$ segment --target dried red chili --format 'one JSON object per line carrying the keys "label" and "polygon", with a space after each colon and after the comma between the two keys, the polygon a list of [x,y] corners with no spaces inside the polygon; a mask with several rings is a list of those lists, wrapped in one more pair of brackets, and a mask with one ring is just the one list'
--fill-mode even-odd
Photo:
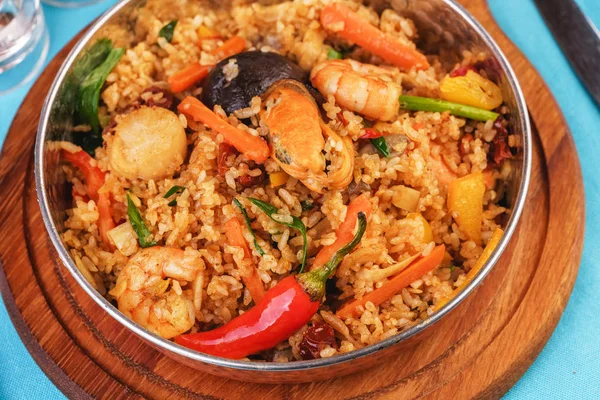
{"label": "dried red chili", "polygon": [[466,66],[462,66],[457,68],[450,73],[450,77],[457,77],[464,76],[466,75],[468,71],[478,72],[477,68],[474,68],[476,67],[472,65],[468,65]]}
{"label": "dried red chili", "polygon": [[497,133],[492,142],[490,147],[490,151],[488,157],[492,161],[497,165],[501,164],[505,159],[509,159],[513,157],[513,155],[508,144],[508,136],[509,134],[502,117],[500,117],[495,121],[493,126]]}
{"label": "dried red chili", "polygon": [[308,360],[320,358],[320,352],[327,347],[338,348],[334,331],[330,325],[320,322],[315,322],[312,326],[307,329],[303,336],[303,338],[299,345],[299,351],[300,355],[303,360]]}
{"label": "dried red chili", "polygon": [[317,311],[325,294],[327,280],[332,276],[342,259],[358,245],[366,228],[366,215],[362,212],[358,214],[357,232],[352,241],[337,251],[325,265],[295,276],[289,276],[285,278],[265,293],[264,297],[251,309],[222,326],[211,331],[182,335],[175,338],[176,343],[189,348],[212,355],[228,358],[239,359],[273,347],[285,340],[310,320]]}

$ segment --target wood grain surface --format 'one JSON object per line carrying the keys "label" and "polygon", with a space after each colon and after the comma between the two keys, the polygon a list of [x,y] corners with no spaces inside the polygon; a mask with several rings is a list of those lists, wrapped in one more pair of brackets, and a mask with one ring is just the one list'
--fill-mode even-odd
{"label": "wood grain surface", "polygon": [[157,352],[102,311],[77,284],[62,265],[45,232],[36,198],[33,170],[33,149],[37,124],[43,100],[56,73],[73,42],[58,54],[28,94],[11,127],[0,160],[0,255],[3,271],[0,275],[0,288],[6,306],[20,336],[35,360],[54,383],[70,398],[150,398],[249,399],[253,398],[362,399],[382,398],[397,399],[447,399],[498,398],[510,388],[536,358],[553,331],[566,305],[576,277],[582,249],[584,221],[583,185],[576,151],[564,119],[550,92],[532,66],[498,28],[483,0],[462,0],[467,7],[495,38],[509,59],[523,87],[534,127],[534,148],[531,187],[521,221],[510,245],[484,283],[466,300],[439,323],[427,330],[427,338],[406,348],[396,357],[382,359],[378,366],[334,380],[292,385],[276,385],[248,383],[224,379],[191,369]]}

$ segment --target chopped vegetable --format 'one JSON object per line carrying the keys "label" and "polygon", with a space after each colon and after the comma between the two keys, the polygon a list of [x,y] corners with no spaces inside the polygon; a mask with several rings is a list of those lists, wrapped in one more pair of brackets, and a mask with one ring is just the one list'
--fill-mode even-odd
{"label": "chopped vegetable", "polygon": [[398,274],[415,261],[421,254],[417,254],[402,261],[382,269],[376,270],[361,270],[359,273],[361,278],[370,281],[376,282],[394,275]]}
{"label": "chopped vegetable", "polygon": [[99,189],[104,185],[105,179],[105,173],[100,170],[97,166],[93,165],[94,159],[89,154],[84,151],[80,151],[73,153],[62,149],[62,157],[71,164],[80,170],[84,177],[84,183],[87,195],[97,203],[99,195]]}
{"label": "chopped vegetable", "polygon": [[442,112],[448,111],[450,114],[474,120],[483,121],[494,120],[500,115],[494,112],[474,107],[442,100],[413,96],[402,95],[400,98],[400,108],[410,110],[419,111]]}
{"label": "chopped vegetable", "polygon": [[260,246],[257,241],[256,235],[251,226],[251,222],[246,210],[243,205],[239,202],[239,200],[234,198],[233,201],[234,203],[238,208],[241,212],[244,217],[245,221],[245,223],[252,236],[253,236],[255,248],[260,255],[263,256],[266,254],[262,248]]}
{"label": "chopped vegetable", "polygon": [[98,220],[98,225],[99,233],[101,238],[104,243],[110,246],[113,244],[109,239],[109,233],[115,226],[115,224],[111,214],[110,207],[110,193],[99,193],[97,204],[98,211],[99,215]]}
{"label": "chopped vegetable", "polygon": [[455,289],[450,297],[443,298],[434,306],[434,312],[440,309],[459,293],[469,284],[470,284],[475,277],[488,260],[491,255],[499,243],[504,233],[502,229],[497,228],[494,232],[488,243],[484,249],[483,252],[475,264],[467,274],[465,278],[459,286]]}
{"label": "chopped vegetable", "polygon": [[313,201],[311,200],[304,200],[300,202],[303,211],[308,211],[313,209],[315,205]]}
{"label": "chopped vegetable", "polygon": [[211,30],[205,26],[204,25],[200,25],[197,30],[198,37],[202,40],[213,39],[219,38],[219,35],[216,34]]}
{"label": "chopped vegetable", "polygon": [[134,230],[138,237],[138,242],[141,248],[145,248],[155,246],[157,245],[157,242],[153,240],[152,235],[150,231],[146,226],[138,209],[127,193],[127,213],[129,217],[129,220]]}
{"label": "chopped vegetable", "polygon": [[234,55],[238,54],[244,51],[246,47],[246,40],[239,36],[233,36],[233,37],[224,42],[220,47],[215,50],[213,54],[215,55],[217,59],[222,60]]}
{"label": "chopped vegetable", "polygon": [[418,206],[421,194],[418,190],[402,185],[397,185],[390,188],[394,193],[392,198],[392,202],[396,207],[410,212],[414,212],[418,210]]}
{"label": "chopped vegetable", "polygon": [[483,197],[486,189],[485,188],[484,176],[480,171],[455,180],[450,184],[449,189],[447,202],[450,213],[455,214],[454,218],[462,231],[464,232],[468,239],[472,240],[479,244],[481,243],[481,232],[483,217]]}
{"label": "chopped vegetable", "polygon": [[381,155],[387,158],[389,158],[391,154],[388,146],[384,137],[378,137],[376,138],[370,139],[370,142]]}
{"label": "chopped vegetable", "polygon": [[440,84],[440,95],[445,100],[480,108],[487,110],[491,110],[500,106],[503,102],[502,94],[500,89],[496,84],[480,75],[476,72],[468,70],[465,76],[449,77],[445,77]]}
{"label": "chopped vegetable", "polygon": [[373,128],[364,128],[365,134],[364,134],[358,138],[361,139],[372,139],[379,138],[385,135],[384,134],[384,133],[377,130]]}
{"label": "chopped vegetable", "polygon": [[120,48],[112,48],[105,60],[88,75],[83,81],[80,86],[77,110],[84,123],[90,125],[94,134],[99,134],[101,129],[98,114],[98,105],[100,96],[100,92],[105,82],[108,75],[117,64],[124,53],[124,49]]}
{"label": "chopped vegetable", "polygon": [[176,93],[183,91],[189,88],[202,80],[209,75],[212,65],[202,65],[196,62],[179,71],[169,78],[167,79],[172,91]]}
{"label": "chopped vegetable", "polygon": [[193,118],[196,122],[200,122],[222,135],[226,142],[234,146],[240,152],[250,159],[258,163],[263,163],[270,155],[270,150],[268,145],[264,140],[249,133],[234,127],[217,115],[196,98],[187,96],[177,108],[180,112]]}
{"label": "chopped vegetable", "polygon": [[312,269],[316,268],[326,263],[331,257],[337,251],[352,240],[358,214],[361,213],[365,214],[366,218],[368,219],[371,213],[371,204],[366,194],[362,194],[350,202],[347,208],[345,220],[339,225],[336,231],[336,238],[335,242],[322,248],[317,255],[313,264]]}
{"label": "chopped vegetable", "polygon": [[283,171],[278,171],[280,172],[275,172],[270,174],[269,177],[270,183],[273,188],[284,185],[286,184],[290,177],[287,173]]}
{"label": "chopped vegetable", "polygon": [[132,256],[138,249],[138,240],[137,236],[129,222],[125,222],[110,230],[108,233],[112,243],[114,243],[116,247],[120,253],[127,257]]}
{"label": "chopped vegetable", "polygon": [[428,221],[419,213],[409,213],[406,218],[409,219],[413,220],[422,224],[423,228],[423,232],[422,241],[424,243],[429,243],[433,241],[434,240],[432,230]]}
{"label": "chopped vegetable", "polygon": [[224,224],[225,231],[229,244],[236,247],[241,247],[244,252],[244,259],[248,261],[250,269],[244,268],[246,273],[242,274],[242,278],[255,303],[258,304],[265,294],[264,286],[252,259],[252,255],[248,246],[242,230],[242,226],[238,218],[232,218]]}
{"label": "chopped vegetable", "polygon": [[327,280],[333,275],[337,267],[344,257],[353,250],[360,241],[366,229],[366,216],[359,212],[358,228],[356,234],[350,243],[337,251],[326,264],[317,269],[294,276],[290,275],[279,281],[274,287],[267,291],[262,299],[252,308],[220,327],[210,331],[182,335],[175,337],[175,342],[183,346],[208,354],[233,359],[240,359],[264,350],[270,349],[288,338],[308,322],[318,310],[325,294]]}
{"label": "chopped vegetable", "polygon": [[300,270],[300,274],[303,271],[306,264],[306,260],[308,247],[307,237],[306,233],[307,231],[306,227],[302,221],[298,218],[294,216],[289,216],[292,218],[292,222],[285,222],[276,218],[275,216],[279,211],[277,208],[270,204],[254,198],[247,199],[250,201],[265,213],[270,218],[274,221],[294,229],[298,230],[301,234],[303,238],[303,252]]}
{"label": "chopped vegetable", "polygon": [[[185,187],[179,186],[176,185],[169,189],[165,195],[164,194],[163,198],[167,199],[174,195],[178,194],[177,195],[182,193],[185,189]],[[177,203],[176,198],[168,203],[168,206],[175,206]]]}
{"label": "chopped vegetable", "polygon": [[338,347],[335,336],[335,332],[331,326],[322,322],[314,322],[304,333],[301,341],[298,346],[299,354],[303,360],[310,360],[320,358],[320,352],[327,347],[337,348]]}
{"label": "chopped vegetable", "polygon": [[389,62],[405,70],[409,70],[412,68],[423,70],[429,68],[429,64],[425,56],[416,50],[403,44],[394,37],[383,32],[358,15],[345,5],[338,3],[334,3],[327,6],[322,10],[320,19],[323,27],[345,39],[358,45]]}
{"label": "chopped vegetable", "polygon": [[162,27],[159,32],[158,36],[161,37],[165,38],[170,44],[172,41],[175,28],[178,22],[177,20],[173,20],[167,24]]}
{"label": "chopped vegetable", "polygon": [[355,299],[345,304],[335,313],[342,318],[346,318],[355,316],[358,308],[370,302],[377,306],[388,300],[413,282],[419,279],[431,271],[435,270],[442,262],[445,252],[445,245],[439,245],[430,254],[419,259],[382,286],[368,293],[359,299]]}
{"label": "chopped vegetable", "polygon": [[330,48],[328,52],[327,57],[329,60],[338,59],[343,59],[343,54],[340,52],[339,52],[332,48]]}

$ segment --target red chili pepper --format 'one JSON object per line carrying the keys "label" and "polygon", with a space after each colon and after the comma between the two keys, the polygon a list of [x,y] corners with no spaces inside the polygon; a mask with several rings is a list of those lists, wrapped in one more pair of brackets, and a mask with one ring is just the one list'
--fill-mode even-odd
{"label": "red chili pepper", "polygon": [[326,282],[333,273],[345,255],[352,251],[360,241],[366,228],[366,217],[364,213],[358,213],[358,230],[352,242],[337,251],[327,264],[311,271],[285,278],[267,292],[263,298],[253,308],[222,326],[210,331],[177,336],[174,341],[181,345],[205,353],[226,358],[239,359],[258,352],[272,348],[289,337],[300,328],[307,323],[318,310],[325,293]]}
{"label": "red chili pepper", "polygon": [[340,111],[337,115],[340,121],[344,126],[348,126],[349,124],[349,123],[343,115],[342,111],[341,113]]}
{"label": "red chili pepper", "polygon": [[450,73],[450,77],[457,77],[464,76],[466,75],[468,71],[478,72],[477,68],[471,65],[467,65],[469,66],[463,66],[456,69]]}
{"label": "red chili pepper", "polygon": [[359,139],[372,139],[382,137],[385,135],[383,133],[376,130],[372,128],[364,128],[365,134],[359,137]]}
{"label": "red chili pepper", "polygon": [[83,150],[73,153],[63,150],[62,152],[63,158],[81,171],[84,176],[86,192],[89,197],[96,201],[98,200],[98,191],[103,186],[105,179],[105,173],[100,170],[97,166],[92,165],[92,157]]}

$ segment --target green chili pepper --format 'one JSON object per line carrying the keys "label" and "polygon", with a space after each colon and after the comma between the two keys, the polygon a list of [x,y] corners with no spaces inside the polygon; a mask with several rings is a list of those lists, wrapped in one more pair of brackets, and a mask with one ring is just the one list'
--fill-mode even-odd
{"label": "green chili pepper", "polygon": [[150,230],[146,226],[138,209],[133,202],[127,193],[127,213],[129,217],[130,222],[134,230],[138,237],[139,245],[143,248],[151,247],[157,245],[157,242],[153,240]]}
{"label": "green chili pepper", "polygon": [[252,235],[254,240],[254,246],[258,253],[262,256],[266,254],[259,244],[258,244],[256,235],[251,226],[251,222],[246,210],[243,205],[239,202],[239,200],[234,198],[233,201],[235,205],[239,208],[244,217],[246,226]]}
{"label": "green chili pepper", "polygon": [[101,89],[108,75],[118,62],[124,53],[124,49],[120,48],[112,48],[105,60],[88,75],[86,77],[80,85],[77,111],[83,122],[90,125],[94,134],[100,136],[100,124],[98,114],[98,106]]}
{"label": "green chili pepper", "polygon": [[450,114],[474,120],[481,121],[496,120],[500,114],[479,108],[441,100],[414,96],[408,96],[402,95],[400,98],[400,108],[409,110],[420,111],[441,112],[448,111]]}
{"label": "green chili pepper", "polygon": [[377,137],[379,138],[374,138],[370,139],[371,144],[374,146],[381,155],[387,158],[389,158],[391,153],[386,142],[385,137]]}
{"label": "green chili pepper", "polygon": [[158,36],[164,38],[170,43],[172,42],[174,31],[177,24],[178,20],[173,20],[161,28]]}
{"label": "green chili pepper", "polygon": [[248,198],[248,199],[274,221],[294,229],[298,230],[301,234],[303,238],[303,253],[300,271],[301,274],[306,264],[307,251],[308,247],[307,238],[307,230],[305,225],[299,218],[292,216],[293,220],[291,223],[283,222],[273,218],[273,215],[278,214],[278,209],[274,206],[270,204],[254,198]]}
{"label": "green chili pepper", "polygon": [[[165,195],[164,194],[163,198],[167,199],[176,194],[180,194],[187,188],[180,186],[176,185],[169,189]],[[168,206],[174,206],[177,204],[177,200],[175,199],[168,203]]]}
{"label": "green chili pepper", "polygon": [[343,54],[340,52],[339,52],[332,48],[330,48],[328,52],[327,57],[330,60],[339,59],[343,59]]}

